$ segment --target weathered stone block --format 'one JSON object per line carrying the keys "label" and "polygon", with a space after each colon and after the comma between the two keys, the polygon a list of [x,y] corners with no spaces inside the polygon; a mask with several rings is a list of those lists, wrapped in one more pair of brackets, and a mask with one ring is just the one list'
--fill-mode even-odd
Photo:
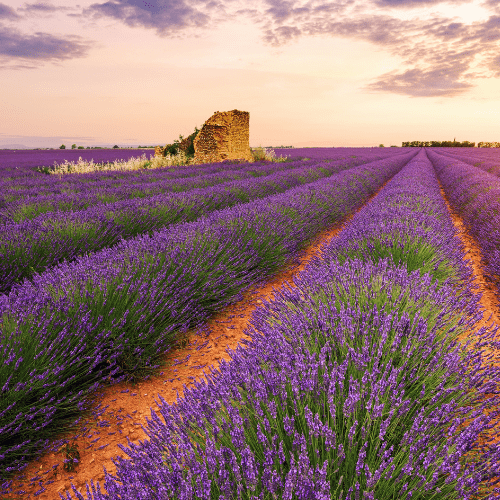
{"label": "weathered stone block", "polygon": [[220,162],[226,160],[242,160],[253,162],[253,158],[249,144],[249,112],[235,110],[225,112],[216,112],[206,121],[201,130],[195,138],[194,143],[195,154],[193,163],[207,163]]}

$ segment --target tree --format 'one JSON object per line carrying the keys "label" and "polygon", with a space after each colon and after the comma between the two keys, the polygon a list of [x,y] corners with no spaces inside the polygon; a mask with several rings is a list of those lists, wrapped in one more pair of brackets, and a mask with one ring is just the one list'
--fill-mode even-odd
{"label": "tree", "polygon": [[77,145],[76,147],[76,144],[74,144],[70,147],[73,149],[76,149]]}
{"label": "tree", "polygon": [[379,147],[384,147],[384,145],[383,144],[379,144]]}
{"label": "tree", "polygon": [[64,144],[60,146],[59,149],[66,149],[66,147]]}
{"label": "tree", "polygon": [[113,148],[115,149],[120,147],[118,145],[114,145]]}
{"label": "tree", "polygon": [[78,149],[84,149],[84,147],[83,146],[79,146]]}

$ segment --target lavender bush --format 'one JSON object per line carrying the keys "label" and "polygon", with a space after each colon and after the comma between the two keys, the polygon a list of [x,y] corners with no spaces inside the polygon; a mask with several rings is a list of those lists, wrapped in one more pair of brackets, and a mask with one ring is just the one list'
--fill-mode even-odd
{"label": "lavender bush", "polygon": [[498,149],[480,148],[477,149],[473,148],[458,148],[452,151],[447,151],[448,148],[437,148],[432,151],[444,156],[456,159],[479,168],[496,176],[500,176],[500,155]]}
{"label": "lavender bush", "polygon": [[284,263],[295,256],[326,225],[342,222],[417,153],[413,152],[357,167],[328,178],[250,203],[221,210],[196,221],[121,242],[113,248],[82,256],[71,263],[65,262],[14,288],[9,295],[0,296],[1,346],[7,360],[0,368],[0,386],[6,397],[0,401],[0,468],[2,475],[21,466],[27,458],[39,452],[45,438],[53,437],[59,421],[75,410],[75,401],[84,396],[89,388],[108,377],[138,379],[156,372],[158,357],[170,349],[179,333],[201,324],[214,312],[228,304],[245,288],[269,276]]}
{"label": "lavender bush", "polygon": [[279,152],[293,160],[294,158],[301,157],[313,159],[318,159],[326,157],[333,157],[333,155],[339,155],[346,157],[361,155],[387,155],[387,157],[402,154],[406,154],[416,148],[398,148],[394,150],[388,149],[390,148],[382,149],[375,147],[362,147],[358,148],[344,147],[317,147],[313,148],[281,148]]}
{"label": "lavender bush", "polygon": [[446,206],[440,192],[440,187],[432,165],[426,155],[425,150],[421,149],[415,157],[384,187],[373,201],[357,213],[349,225],[326,251],[326,255],[332,255],[341,260],[355,257],[375,261],[388,257],[397,265],[405,265],[409,272],[418,270],[422,273],[429,273],[441,282],[448,279],[459,282],[470,277],[470,271],[463,260],[463,245],[457,235]]}

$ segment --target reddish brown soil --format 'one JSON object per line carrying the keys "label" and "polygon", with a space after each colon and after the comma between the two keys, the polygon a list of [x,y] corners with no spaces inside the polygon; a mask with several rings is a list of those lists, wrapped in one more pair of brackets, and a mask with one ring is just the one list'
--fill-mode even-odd
{"label": "reddish brown soil", "polygon": [[[101,408],[107,410],[95,421],[87,420],[86,425],[93,430],[84,436],[79,431],[84,425],[57,438],[67,439],[69,446],[75,446],[79,453],[79,462],[73,471],[68,472],[63,469],[64,456],[62,447],[58,453],[46,454],[30,464],[13,482],[13,492],[24,491],[23,499],[55,500],[60,498],[59,494],[71,489],[71,483],[85,496],[85,482],[99,481],[104,492],[104,465],[109,473],[116,474],[116,468],[111,459],[117,456],[129,458],[117,445],[128,447],[127,436],[135,444],[148,438],[139,425],[147,427],[146,417],[150,418],[152,409],[159,415],[159,394],[171,405],[177,401],[177,390],[180,398],[184,395],[183,384],[188,388],[204,378],[203,371],[208,373],[210,364],[217,370],[222,359],[231,360],[227,348],[235,350],[240,340],[250,338],[243,333],[249,322],[253,310],[261,304],[263,299],[271,300],[274,296],[273,290],[285,286],[293,286],[293,276],[303,270],[311,258],[340,231],[342,227],[334,227],[322,232],[315,241],[303,252],[300,266],[291,266],[277,275],[264,286],[254,287],[244,294],[243,300],[234,304],[212,318],[207,324],[209,335],[204,337],[188,331],[184,346],[170,352],[164,358],[167,367],[160,375],[134,385],[124,382],[100,389],[93,409]],[[452,213],[454,223],[459,231],[467,249],[467,259],[471,259],[479,288],[483,293],[482,304],[485,310],[483,323],[491,312],[493,320],[499,324],[497,301],[484,279],[481,271],[479,247],[466,232],[460,219]],[[20,498],[14,492],[8,498]],[[45,492],[34,496],[43,487]]]}

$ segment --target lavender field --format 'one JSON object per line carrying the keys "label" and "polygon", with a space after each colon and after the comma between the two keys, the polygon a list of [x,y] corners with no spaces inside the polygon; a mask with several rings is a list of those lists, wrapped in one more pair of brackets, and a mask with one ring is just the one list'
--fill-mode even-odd
{"label": "lavender field", "polygon": [[212,316],[241,298],[244,292],[278,274],[286,266],[300,260],[301,253],[325,228],[342,228],[296,278],[293,286],[255,310],[249,332],[253,339],[232,353],[233,359],[186,393],[176,406],[163,402],[160,413],[147,420],[147,441],[128,449],[129,460],[117,459],[117,476],[106,473],[104,488],[90,480],[85,496],[75,490],[59,498],[91,500],[138,499],[337,499],[341,500],[438,499],[500,499],[500,445],[483,440],[498,429],[500,399],[497,328],[478,327],[482,312],[472,270],[445,200],[461,218],[480,246],[485,275],[500,301],[500,152],[465,148],[310,148],[281,150],[286,162],[224,163],[159,168],[151,170],[49,175],[38,168],[86,154],[98,161],[128,160],[139,151],[0,151],[0,372],[0,495],[10,495],[11,477],[46,450],[61,428],[75,422],[85,407],[85,397],[99,387],[125,380],[139,382],[160,372],[160,359],[186,331],[202,327]]}

